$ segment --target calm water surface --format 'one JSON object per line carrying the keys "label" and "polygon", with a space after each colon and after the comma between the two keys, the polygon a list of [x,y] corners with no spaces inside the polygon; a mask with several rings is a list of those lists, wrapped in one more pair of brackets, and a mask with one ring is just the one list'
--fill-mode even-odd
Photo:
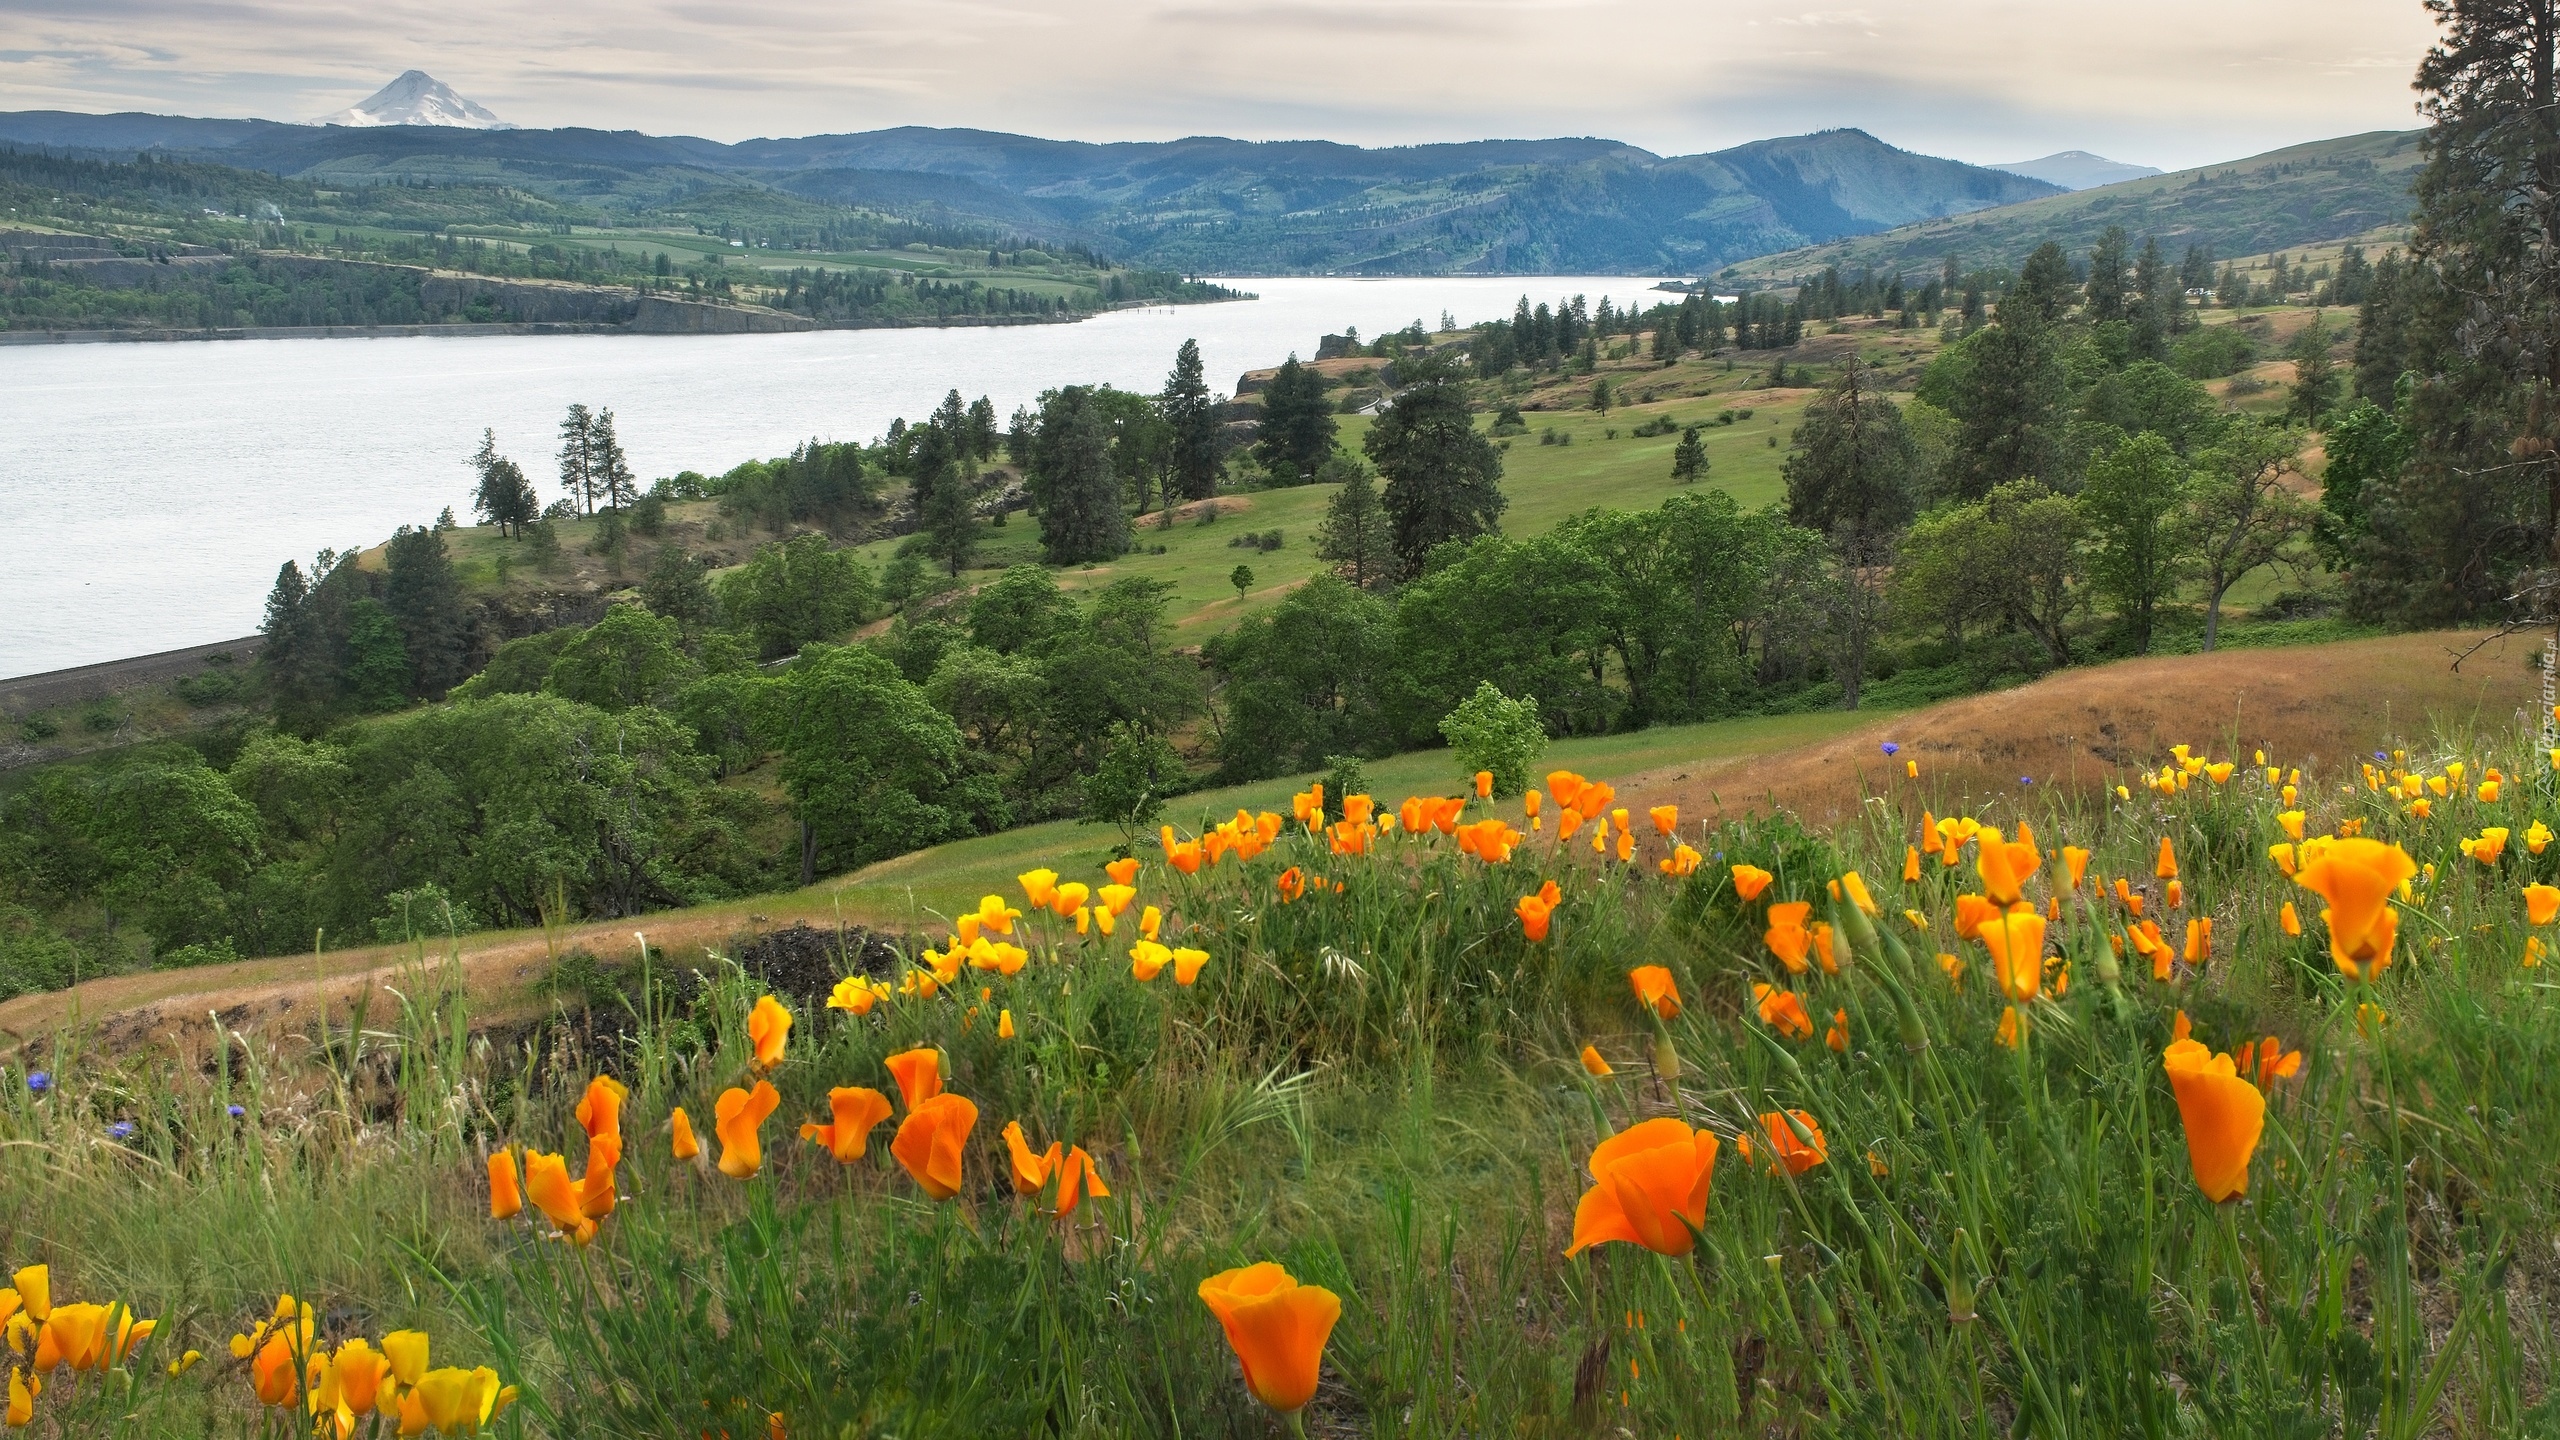
{"label": "calm water surface", "polygon": [[611,407],[636,470],[646,478],[692,469],[711,474],[811,439],[871,439],[896,416],[922,417],[948,389],[992,397],[1000,416],[1061,383],[1159,389],[1183,338],[1199,339],[1212,386],[1227,391],[1241,372],[1313,351],[1318,335],[1355,325],[1366,336],[1451,313],[1462,323],[1507,314],[1518,295],[1654,302],[1650,280],[1619,277],[1274,279],[1229,282],[1262,297],[1254,302],[1120,312],[1074,325],[705,337],[609,336],[350,339],[0,347],[0,678],[233,638],[253,631],[281,561],[381,541],[397,524],[429,522],[446,505],[468,521],[472,454],[486,426],[551,497],[555,423],[569,402]]}

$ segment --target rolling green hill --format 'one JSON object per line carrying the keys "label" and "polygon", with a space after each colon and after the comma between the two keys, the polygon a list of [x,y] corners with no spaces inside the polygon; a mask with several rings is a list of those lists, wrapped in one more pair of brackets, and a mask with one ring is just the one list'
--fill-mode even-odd
{"label": "rolling green hill", "polygon": [[2408,188],[2422,162],[2420,132],[2374,132],[2295,146],[2246,159],[2045,198],[1764,256],[1726,269],[1720,277],[1743,283],[1788,283],[1831,266],[1912,272],[1934,269],[1955,255],[1966,269],[2013,267],[2045,240],[2057,241],[2070,254],[2084,253],[2108,227],[2121,227],[2133,237],[2156,236],[2173,258],[2191,244],[2203,244],[2218,258],[2268,252],[2369,234],[2404,223],[2409,209]]}

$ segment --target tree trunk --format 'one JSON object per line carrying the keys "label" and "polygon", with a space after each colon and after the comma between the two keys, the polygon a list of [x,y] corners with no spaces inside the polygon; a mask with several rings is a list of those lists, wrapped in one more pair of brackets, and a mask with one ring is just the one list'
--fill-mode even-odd
{"label": "tree trunk", "polygon": [[800,826],[801,852],[800,883],[803,888],[814,884],[817,847],[813,828],[805,819]]}
{"label": "tree trunk", "polygon": [[2204,654],[2214,652],[2217,643],[2220,612],[2223,598],[2228,587],[2218,580],[2210,583],[2201,649]]}

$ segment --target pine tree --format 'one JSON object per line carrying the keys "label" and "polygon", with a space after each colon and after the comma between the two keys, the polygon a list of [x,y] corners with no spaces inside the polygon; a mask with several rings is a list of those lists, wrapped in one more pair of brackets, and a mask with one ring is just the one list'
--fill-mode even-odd
{"label": "pine tree", "polygon": [[1266,470],[1292,484],[1310,480],[1334,452],[1338,423],[1324,397],[1323,376],[1300,364],[1294,354],[1288,358],[1264,392],[1263,416],[1255,446]]}
{"label": "pine tree", "polygon": [[411,669],[409,693],[424,698],[435,698],[466,677],[470,638],[468,621],[463,608],[461,584],[441,534],[432,528],[402,526],[384,548],[387,571],[382,602],[395,620]]}
{"label": "pine tree", "polygon": [[1316,557],[1334,563],[1336,574],[1357,588],[1373,588],[1388,577],[1391,566],[1391,533],[1387,516],[1378,496],[1374,475],[1367,465],[1347,460],[1342,488],[1330,499],[1315,538]]}
{"label": "pine tree", "polygon": [[2001,485],[2026,479],[2056,479],[2064,457],[2061,442],[2067,423],[2067,378],[2062,368],[2055,327],[2043,320],[2035,306],[2003,304],[1999,321],[1971,343],[1974,362],[1964,374],[1953,405],[1959,423],[1946,488],[1963,499],[1981,499]]}
{"label": "pine tree", "polygon": [[595,415],[589,437],[591,490],[604,500],[609,509],[618,511],[637,498],[636,477],[615,432],[613,412],[607,407]]}
{"label": "pine tree", "polygon": [[914,467],[919,527],[927,554],[946,564],[955,579],[973,556],[978,541],[973,485],[965,475],[961,458],[966,446],[966,436],[945,431],[938,417],[935,423],[917,427]]}
{"label": "pine tree", "polygon": [[2154,238],[2148,237],[2135,265],[2132,292],[2126,304],[2127,318],[2131,323],[2129,353],[2137,359],[2166,360],[2167,340],[2179,316],[2171,293],[2174,279]]}
{"label": "pine tree", "polygon": [[472,462],[479,476],[473,499],[474,510],[487,523],[499,526],[502,536],[521,535],[523,527],[538,518],[539,499],[518,464],[496,452],[493,430],[485,430],[483,443]]}
{"label": "pine tree", "polygon": [[593,514],[595,494],[595,476],[593,468],[593,418],[587,406],[576,402],[570,405],[559,429],[561,440],[559,459],[561,486],[573,504],[589,514]]}
{"label": "pine tree", "polygon": [[2109,226],[2090,254],[2090,269],[2085,291],[2088,318],[2094,324],[2127,319],[2127,237],[2122,227]]}
{"label": "pine tree", "polygon": [[314,733],[324,721],[334,698],[335,676],[326,636],[310,603],[310,588],[299,565],[290,559],[282,565],[267,603],[261,630],[264,640],[256,661],[279,726],[296,734]]}
{"label": "pine tree", "polygon": [[1672,476],[1677,483],[1692,484],[1706,477],[1710,469],[1710,461],[1704,449],[1697,425],[1687,427],[1673,454]]}
{"label": "pine tree", "polygon": [[1174,490],[1186,500],[1207,499],[1216,493],[1220,471],[1219,438],[1216,403],[1205,381],[1203,362],[1196,339],[1185,339],[1157,403],[1170,431],[1169,479]]}
{"label": "pine tree", "polygon": [[1897,409],[1866,378],[1863,367],[1853,355],[1845,361],[1839,376],[1808,406],[1783,469],[1790,522],[1833,536],[1862,557],[1883,550],[1882,542],[1908,524],[1914,514],[1918,451]]}
{"label": "pine tree", "polygon": [[1497,532],[1507,501],[1500,488],[1502,465],[1499,451],[1474,427],[1454,364],[1434,356],[1408,363],[1407,385],[1365,437],[1364,449],[1386,479],[1383,503],[1389,517],[1394,555],[1404,576],[1418,575],[1434,546]]}
{"label": "pine tree", "polygon": [[981,462],[990,460],[995,456],[1001,439],[996,414],[990,398],[983,395],[969,405],[968,449],[973,458]]}
{"label": "pine tree", "polygon": [[1077,386],[1051,393],[1044,402],[1032,470],[1033,499],[1041,531],[1044,559],[1051,564],[1076,564],[1116,558],[1128,548],[1129,523],[1120,480],[1112,461],[1109,427],[1089,388]]}

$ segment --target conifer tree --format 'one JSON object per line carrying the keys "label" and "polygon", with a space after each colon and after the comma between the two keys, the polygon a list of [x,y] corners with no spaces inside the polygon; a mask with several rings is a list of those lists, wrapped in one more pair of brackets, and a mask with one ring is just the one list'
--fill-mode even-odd
{"label": "conifer tree", "polygon": [[480,478],[474,492],[474,508],[484,521],[499,526],[502,536],[520,535],[523,527],[539,517],[539,499],[519,465],[496,451],[493,430],[484,429],[484,442],[471,461]]}
{"label": "conifer tree", "polygon": [[1255,447],[1266,470],[1295,484],[1310,480],[1333,454],[1338,427],[1331,407],[1325,402],[1323,376],[1300,363],[1292,353],[1264,392],[1263,415]]}
{"label": "conifer tree", "polygon": [[606,407],[595,414],[589,436],[589,468],[592,493],[603,499],[609,509],[618,511],[637,498],[636,476],[616,435],[612,411]]}
{"label": "conifer tree", "polygon": [[279,726],[292,733],[311,734],[322,726],[334,698],[335,676],[327,638],[310,604],[310,588],[298,563],[288,560],[281,566],[267,602],[261,630],[264,640],[256,661]]}
{"label": "conifer tree", "polygon": [[1169,480],[1175,492],[1187,500],[1207,499],[1216,493],[1220,470],[1219,439],[1216,403],[1205,381],[1204,366],[1196,339],[1185,339],[1157,403],[1170,430]]}
{"label": "conifer tree", "polygon": [[441,533],[432,528],[402,526],[385,547],[387,573],[382,600],[397,625],[411,669],[409,693],[424,698],[435,698],[466,677],[470,632],[462,604],[461,585]]}
{"label": "conifer tree", "polygon": [[1496,532],[1507,501],[1500,488],[1501,453],[1474,427],[1455,365],[1436,356],[1408,362],[1407,385],[1364,439],[1364,449],[1386,479],[1383,503],[1390,520],[1393,553],[1403,576],[1419,575],[1431,550],[1439,544]]}
{"label": "conifer tree", "polygon": [[947,566],[955,579],[973,556],[977,542],[974,489],[961,458],[967,446],[966,434],[945,431],[938,415],[936,422],[916,428],[917,440],[914,459],[917,517],[927,553]]}
{"label": "conifer tree", "polygon": [[1032,469],[1032,497],[1042,535],[1043,557],[1049,564],[1076,564],[1115,558],[1128,548],[1129,522],[1120,480],[1111,456],[1109,427],[1089,387],[1072,386],[1045,396]]}
{"label": "conifer tree", "polygon": [[1692,484],[1706,477],[1710,469],[1710,462],[1702,444],[1698,426],[1687,426],[1682,439],[1674,449],[1672,475],[1675,481],[1682,484]]}
{"label": "conifer tree", "polygon": [[1354,587],[1372,589],[1388,577],[1392,564],[1391,529],[1370,468],[1356,460],[1341,461],[1342,487],[1330,500],[1314,541],[1317,558],[1334,563],[1335,573]]}
{"label": "conifer tree", "polygon": [[2088,318],[2093,324],[2127,319],[2127,237],[2122,227],[2109,226],[2090,254],[2090,269],[2085,291]]}
{"label": "conifer tree", "polygon": [[593,514],[595,495],[595,476],[593,466],[593,418],[587,406],[581,403],[572,403],[559,427],[561,446],[558,456],[561,487],[576,507],[589,514]]}

